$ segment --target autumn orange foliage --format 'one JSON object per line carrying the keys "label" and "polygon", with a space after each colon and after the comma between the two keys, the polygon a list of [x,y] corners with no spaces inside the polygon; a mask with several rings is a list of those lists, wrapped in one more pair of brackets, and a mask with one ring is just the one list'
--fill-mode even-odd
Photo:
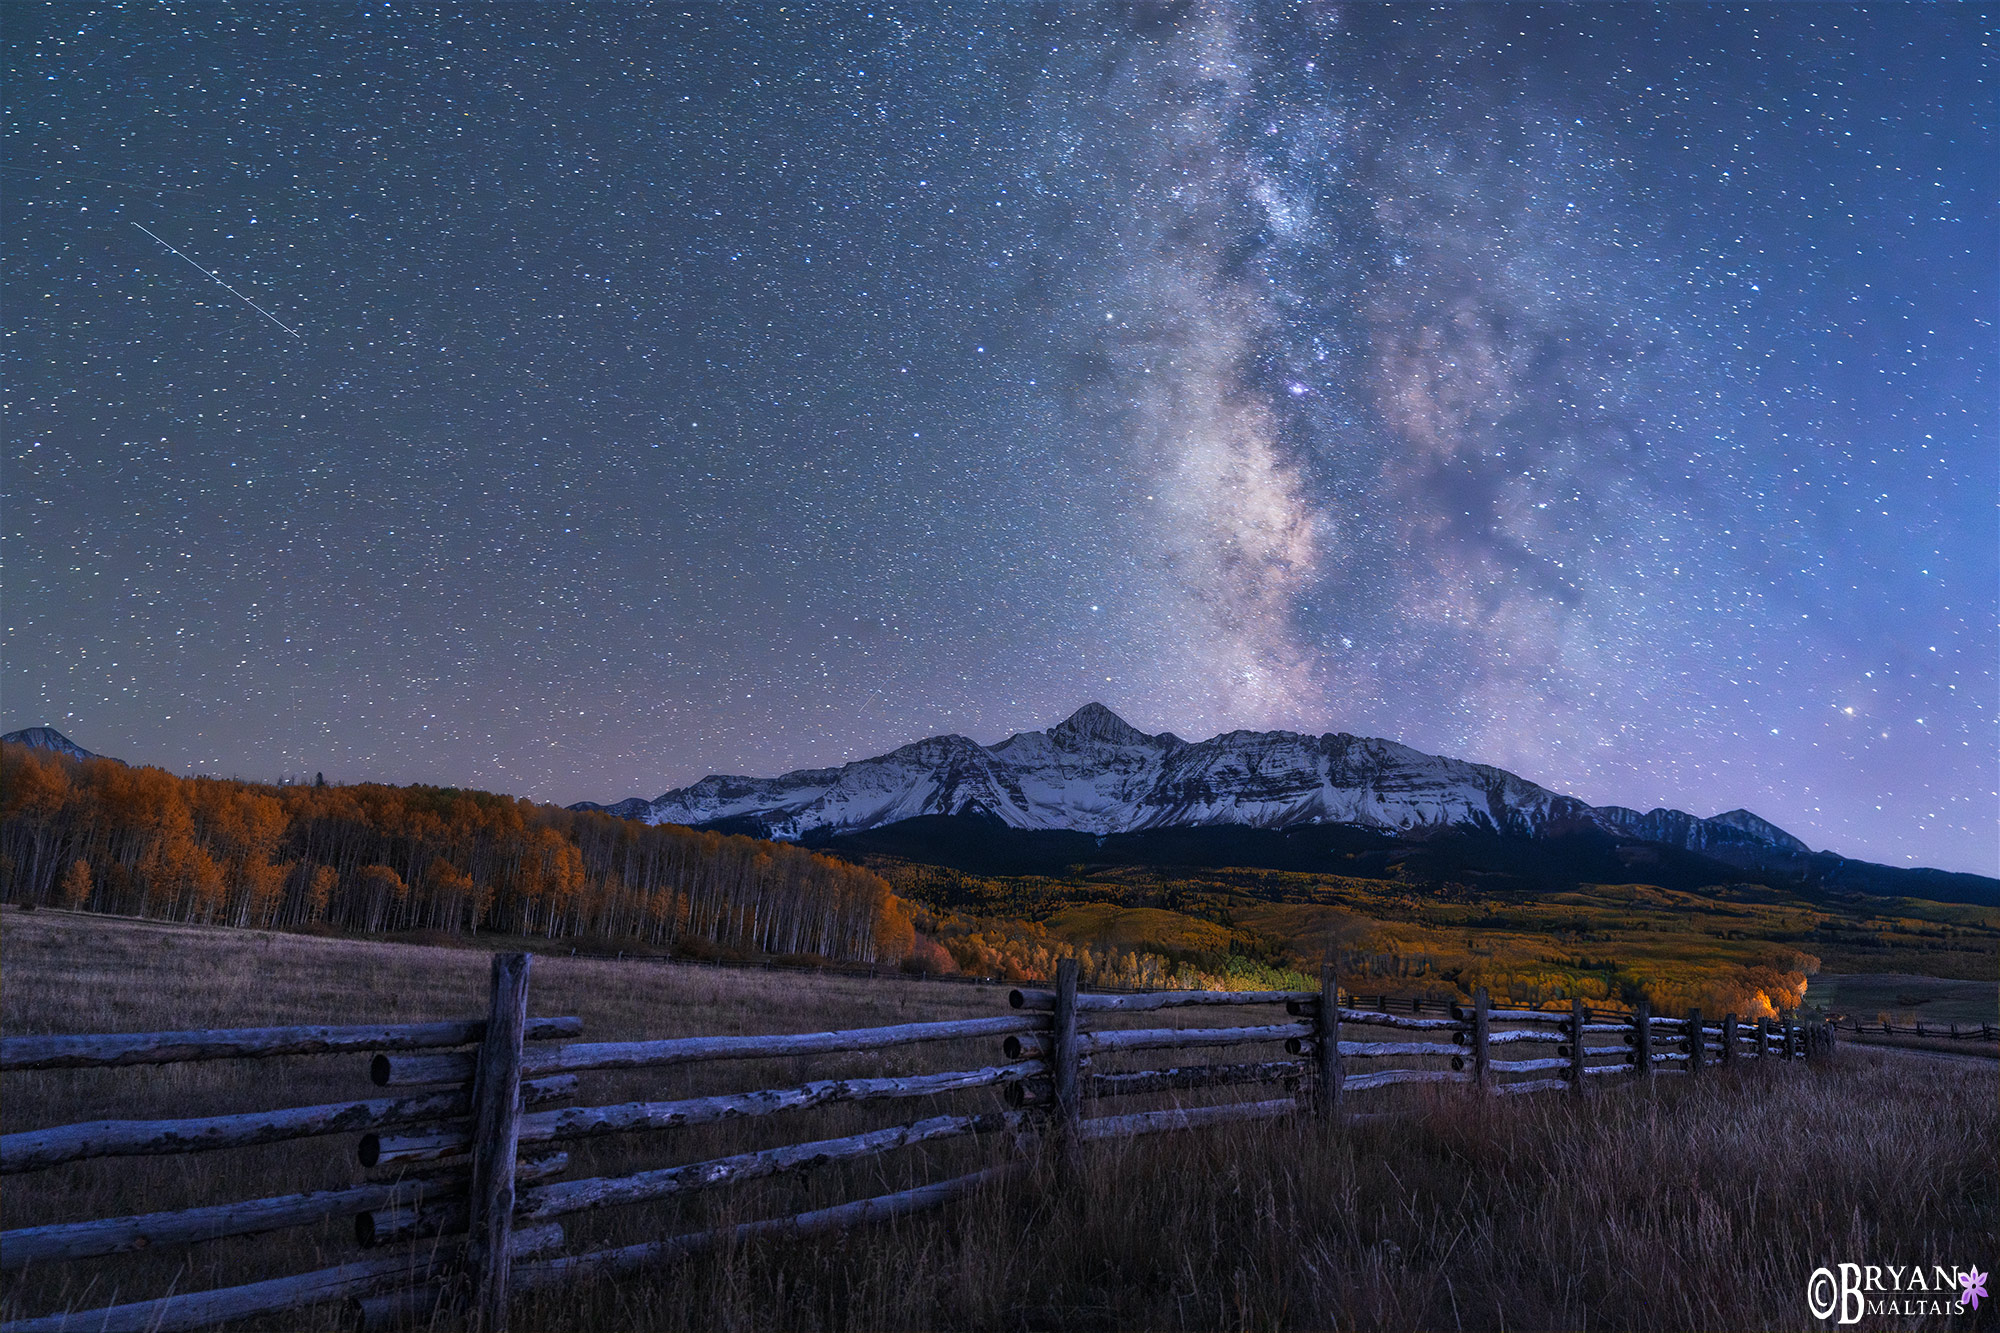
{"label": "autumn orange foliage", "polygon": [[702,942],[734,949],[868,961],[897,962],[913,945],[910,916],[879,875],[793,846],[672,826],[646,826],[599,812],[571,811],[484,792],[379,785],[275,787],[221,779],[187,778],[103,759],[80,761],[12,744],[0,747],[0,898],[22,905],[55,905],[168,919],[263,927],[319,924],[369,932],[421,929],[639,941],[656,947]]}

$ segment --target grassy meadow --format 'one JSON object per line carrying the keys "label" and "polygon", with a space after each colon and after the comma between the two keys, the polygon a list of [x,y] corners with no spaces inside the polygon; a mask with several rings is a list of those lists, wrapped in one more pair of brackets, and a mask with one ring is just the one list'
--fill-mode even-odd
{"label": "grassy meadow", "polygon": [[[1848,1047],[1830,1065],[1781,1065],[1570,1096],[1475,1099],[1459,1088],[1395,1088],[1360,1095],[1400,1114],[1331,1134],[1304,1121],[1166,1135],[1090,1148],[1079,1179],[1058,1183],[1041,1165],[944,1210],[825,1238],[736,1246],[639,1275],[526,1296],[514,1326],[555,1331],[613,1329],[1806,1328],[1805,1278],[1826,1262],[1983,1264],[2000,1229],[2000,1069]],[[0,918],[0,1024],[7,1034],[458,1018],[483,1011],[488,958],[480,951],[7,910]],[[586,1039],[813,1030],[1005,1012],[1005,989],[573,958],[562,952],[536,959],[531,1013],[580,1015]],[[350,1185],[365,1179],[348,1135],[261,1148],[81,1163],[9,1179],[0,1214],[7,1228]],[[207,1114],[378,1095],[356,1055],[1,1075],[6,1132],[96,1118]],[[360,1254],[346,1222],[10,1274],[0,1297],[7,1318],[234,1283],[341,1262]],[[1009,1143],[953,1141],[729,1190],[570,1218],[568,1249],[620,1244],[882,1193],[1010,1157]],[[571,1144],[570,1179],[689,1161],[1000,1104],[992,1088],[921,1102],[878,1103]],[[973,1068],[1002,1058],[991,1040],[859,1054],[585,1075],[578,1105],[788,1086],[817,1077]],[[332,1328],[345,1314],[330,1306],[262,1328]],[[1273,1021],[1238,1009],[1206,1022]],[[1983,1315],[1909,1326],[1977,1327]],[[1253,1047],[1214,1059],[1275,1058]]]}
{"label": "grassy meadow", "polygon": [[1866,1023],[1886,1021],[1900,1025],[1923,1021],[1926,1025],[1995,1023],[2000,1011],[2000,978],[1990,975],[1976,980],[1907,973],[1834,973],[1823,971],[1813,982],[1813,1001]]}
{"label": "grassy meadow", "polygon": [[[1181,976],[1209,986],[1297,985],[1331,959],[1348,989],[1362,993],[1468,995],[1482,985],[1496,997],[1532,1004],[1575,996],[1618,1004],[1646,998],[1661,1012],[1702,1009],[1763,1017],[1805,1005],[1872,1021],[1880,1007],[1902,1014],[1921,1004],[1925,1018],[2000,1013],[2000,908],[1740,883],[1678,889],[1642,883],[1580,883],[1537,888],[1394,880],[1262,869],[1178,870],[1147,866],[1076,867],[1063,876],[982,876],[873,855],[864,862],[916,905],[918,928],[942,941],[960,967],[981,973],[1043,975],[1051,952],[1082,951],[1118,981],[1131,960],[1162,959],[1154,985]],[[1903,979],[1881,987],[1855,978],[1878,975]],[[1839,975],[1844,984],[1821,990],[1819,975]]]}

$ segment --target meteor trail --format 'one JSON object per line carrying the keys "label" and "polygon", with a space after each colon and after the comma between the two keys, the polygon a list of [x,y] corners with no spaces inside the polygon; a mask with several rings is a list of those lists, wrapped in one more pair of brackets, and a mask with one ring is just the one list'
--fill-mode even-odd
{"label": "meteor trail", "polygon": [[270,313],[192,259],[141,224],[134,222],[135,226],[173,253],[195,267],[280,328],[294,337],[302,340],[302,334],[297,330],[285,325]]}

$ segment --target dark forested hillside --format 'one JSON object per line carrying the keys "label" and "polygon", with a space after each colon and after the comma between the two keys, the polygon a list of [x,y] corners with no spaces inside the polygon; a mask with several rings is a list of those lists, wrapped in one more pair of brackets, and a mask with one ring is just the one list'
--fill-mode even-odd
{"label": "dark forested hillside", "polygon": [[910,920],[881,878],[866,869],[791,846],[670,826],[647,826],[599,812],[562,810],[503,795],[429,787],[265,785],[176,775],[99,758],[81,760],[9,743],[0,747],[0,896],[11,902],[250,926],[322,925],[369,932],[418,929],[634,940],[661,946],[700,941],[732,948],[872,961],[899,959],[911,944]]}

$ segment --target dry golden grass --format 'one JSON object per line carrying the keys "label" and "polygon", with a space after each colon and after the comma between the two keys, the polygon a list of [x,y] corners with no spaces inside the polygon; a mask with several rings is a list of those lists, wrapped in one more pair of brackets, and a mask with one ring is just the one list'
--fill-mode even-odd
{"label": "dry golden grass", "polygon": [[[521,1303],[517,1329],[612,1329],[1806,1328],[1805,1278],[1825,1262],[1969,1264],[1992,1258],[2000,1077],[1982,1069],[1848,1049],[1832,1066],[1779,1066],[1572,1099],[1558,1095],[1490,1101],[1392,1088],[1407,1118],[1328,1135],[1303,1122],[1211,1130],[1093,1148],[1080,1179],[1062,1187],[1041,1168],[950,1209],[822,1240],[741,1246],[639,1276],[540,1294]],[[6,1034],[464,1017],[482,1010],[488,959],[477,951],[299,938],[8,911],[0,944]],[[588,1039],[818,1029],[1003,1012],[1005,989],[548,958],[536,960],[532,1012],[579,1014]],[[273,1147],[83,1164],[11,1179],[0,1208],[9,1227],[351,1184],[363,1178],[346,1136]],[[361,1056],[5,1075],[5,1130],[109,1116],[200,1114],[373,1095]],[[7,1316],[233,1283],[338,1262],[357,1253],[345,1223],[14,1275],[5,1290]],[[1008,1145],[956,1143],[716,1194],[586,1216],[571,1230],[571,1248],[658,1238],[708,1224],[788,1213],[957,1173],[1005,1154]],[[998,1104],[991,1090],[920,1104],[890,1103],[576,1144],[570,1177],[617,1173]],[[782,1086],[843,1072],[922,1072],[997,1062],[997,1041],[830,1059],[729,1063],[586,1077],[581,1104]],[[1192,1011],[1204,1023],[1272,1022],[1270,1010]],[[323,1308],[267,1327],[330,1327],[342,1312]]]}

